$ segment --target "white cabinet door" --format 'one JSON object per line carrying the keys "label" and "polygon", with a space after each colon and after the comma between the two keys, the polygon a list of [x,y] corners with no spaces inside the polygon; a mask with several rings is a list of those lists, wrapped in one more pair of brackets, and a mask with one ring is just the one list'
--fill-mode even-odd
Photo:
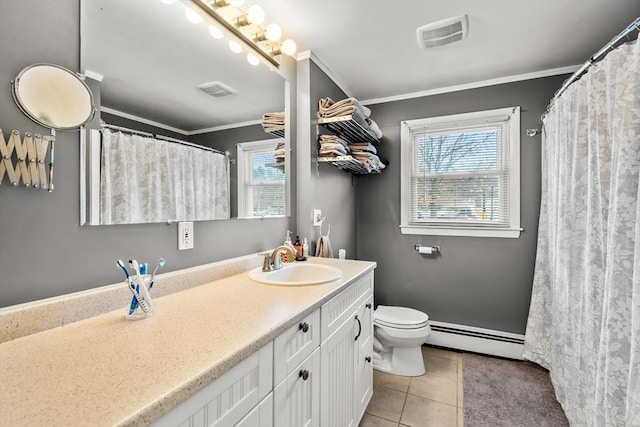
{"label": "white cabinet door", "polygon": [[373,371],[372,364],[373,342],[373,325],[372,321],[373,303],[373,295],[369,295],[360,306],[358,310],[358,314],[361,328],[361,332],[358,338],[355,342],[356,346],[355,365],[355,414],[357,420],[361,419],[372,396],[373,390]]}
{"label": "white cabinet door", "polygon": [[[270,393],[254,409],[235,425],[235,427],[273,427],[273,393]],[[194,426],[186,426],[190,427]]]}
{"label": "white cabinet door", "polygon": [[352,310],[347,319],[320,347],[322,380],[320,397],[321,405],[321,411],[320,418],[322,427],[356,427],[356,415],[354,410],[355,347],[355,339],[359,326],[359,320],[356,310]]}
{"label": "white cabinet door", "polygon": [[281,427],[319,427],[320,385],[321,381],[320,368],[320,352],[317,348],[313,353],[289,374],[282,383],[277,386],[274,391],[274,426]]}
{"label": "white cabinet door", "polygon": [[187,400],[173,409],[153,424],[154,427],[196,426],[221,427],[234,426],[260,402],[273,389],[273,345],[271,342],[232,368],[222,376],[206,386]]}

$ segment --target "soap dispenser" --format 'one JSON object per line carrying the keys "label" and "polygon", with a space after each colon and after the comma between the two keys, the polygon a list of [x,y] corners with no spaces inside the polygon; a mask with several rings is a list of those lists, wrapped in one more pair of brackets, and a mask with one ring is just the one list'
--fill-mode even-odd
{"label": "soap dispenser", "polygon": [[294,248],[296,253],[296,259],[298,260],[302,258],[303,256],[303,247],[301,242],[300,241],[299,236],[296,236],[296,239],[293,245]]}
{"label": "soap dispenser", "polygon": [[[295,256],[290,253],[286,252],[280,252],[281,260],[284,263],[292,262],[295,260]],[[291,240],[291,230],[290,232],[288,229],[286,238],[284,242],[284,245],[290,247],[293,251],[295,254],[295,249]]]}

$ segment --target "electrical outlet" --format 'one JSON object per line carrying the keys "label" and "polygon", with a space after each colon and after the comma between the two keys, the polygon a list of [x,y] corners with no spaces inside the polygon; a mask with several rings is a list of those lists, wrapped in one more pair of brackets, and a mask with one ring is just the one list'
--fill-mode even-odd
{"label": "electrical outlet", "polygon": [[192,249],[194,246],[194,231],[193,222],[178,222],[178,250]]}
{"label": "electrical outlet", "polygon": [[322,214],[320,209],[313,209],[313,226],[321,226],[322,224],[321,217],[322,219]]}

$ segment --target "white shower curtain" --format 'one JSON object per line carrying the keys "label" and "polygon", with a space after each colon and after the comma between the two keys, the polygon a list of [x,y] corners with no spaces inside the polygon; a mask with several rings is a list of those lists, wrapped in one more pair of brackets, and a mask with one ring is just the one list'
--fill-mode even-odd
{"label": "white shower curtain", "polygon": [[537,254],[531,304],[525,339],[525,357],[549,369],[558,400],[562,405],[571,424],[577,426],[640,426],[640,204],[639,200],[640,148],[640,44],[633,42],[617,48],[574,83],[556,101],[543,121],[542,156],[542,195]]}
{"label": "white shower curtain", "polygon": [[104,130],[102,138],[101,195],[100,205],[101,224],[148,223],[153,222],[228,219],[230,215],[229,202],[229,170],[227,157],[222,154],[163,140]]}

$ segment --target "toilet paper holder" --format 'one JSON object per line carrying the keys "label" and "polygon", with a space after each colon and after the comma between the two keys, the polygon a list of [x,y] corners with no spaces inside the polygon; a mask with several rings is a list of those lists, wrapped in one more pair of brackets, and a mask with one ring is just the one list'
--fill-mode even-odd
{"label": "toilet paper holder", "polygon": [[437,255],[441,253],[440,250],[440,246],[424,246],[416,244],[414,247],[415,251],[416,251],[422,254],[429,255]]}

